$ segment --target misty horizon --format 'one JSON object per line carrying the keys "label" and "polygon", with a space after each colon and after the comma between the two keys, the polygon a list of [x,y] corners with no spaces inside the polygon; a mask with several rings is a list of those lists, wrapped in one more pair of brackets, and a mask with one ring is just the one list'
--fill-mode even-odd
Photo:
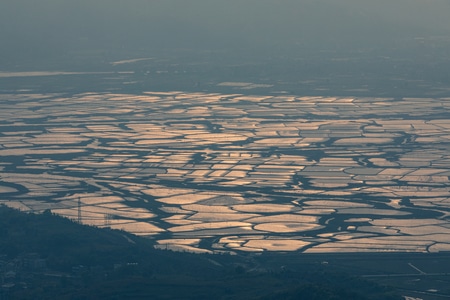
{"label": "misty horizon", "polygon": [[[418,1],[414,0],[380,1],[356,1],[352,0],[336,1],[263,1],[259,0],[233,1],[209,1],[201,0],[185,1],[173,0],[165,1],[121,0],[69,1],[45,0],[38,3],[26,0],[0,2],[0,38],[3,42],[0,51],[0,63],[11,66],[25,60],[40,61],[60,57],[72,57],[78,51],[86,52],[102,51],[118,57],[134,55],[179,49],[189,49],[195,51],[221,51],[230,56],[280,56],[291,58],[313,51],[333,50],[345,52],[374,47],[378,50],[399,53],[406,50],[420,55],[430,50],[426,47],[413,39],[450,35],[450,21],[447,17],[450,10],[450,3],[444,0]],[[410,42],[418,49],[410,49]]]}

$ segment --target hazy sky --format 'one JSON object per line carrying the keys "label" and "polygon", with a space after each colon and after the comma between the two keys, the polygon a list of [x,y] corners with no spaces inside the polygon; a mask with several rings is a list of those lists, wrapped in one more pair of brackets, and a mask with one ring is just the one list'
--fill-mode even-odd
{"label": "hazy sky", "polygon": [[445,0],[261,0],[77,0],[0,0],[0,53],[3,59],[18,59],[25,57],[59,55],[75,49],[131,49],[197,48],[202,49],[244,49],[280,47],[288,48],[298,43],[318,47],[351,47],[363,44],[388,44],[394,39],[417,36],[450,34],[450,1]]}

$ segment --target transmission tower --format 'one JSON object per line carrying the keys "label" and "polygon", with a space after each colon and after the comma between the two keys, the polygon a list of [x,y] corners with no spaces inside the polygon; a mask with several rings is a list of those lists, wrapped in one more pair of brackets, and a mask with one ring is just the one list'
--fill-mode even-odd
{"label": "transmission tower", "polygon": [[81,206],[81,201],[79,196],[78,201],[78,217],[77,221],[80,225],[82,222]]}
{"label": "transmission tower", "polygon": [[106,226],[110,226],[111,224],[111,219],[114,217],[110,214],[104,214],[104,225]]}

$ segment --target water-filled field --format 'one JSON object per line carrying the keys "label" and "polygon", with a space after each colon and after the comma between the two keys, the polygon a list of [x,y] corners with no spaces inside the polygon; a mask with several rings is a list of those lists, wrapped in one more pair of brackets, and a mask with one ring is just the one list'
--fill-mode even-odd
{"label": "water-filled field", "polygon": [[0,203],[27,211],[41,212],[47,209],[86,224],[121,229],[156,239],[159,248],[202,252],[265,251],[339,252],[396,251],[433,252],[450,250],[450,119],[450,99],[381,98],[276,96],[251,96],[240,94],[187,93],[175,91],[135,94],[92,93],[74,94],[0,94]]}

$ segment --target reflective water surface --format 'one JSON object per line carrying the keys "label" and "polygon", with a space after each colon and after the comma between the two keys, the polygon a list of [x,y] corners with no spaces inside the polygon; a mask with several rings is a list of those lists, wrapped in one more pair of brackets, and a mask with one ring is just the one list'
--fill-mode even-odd
{"label": "reflective water surface", "polygon": [[69,96],[57,94],[0,94],[0,203],[28,211],[41,212],[47,209],[68,217],[86,224],[121,229],[156,239],[161,248],[203,252],[266,251],[342,252],[385,251],[407,251],[432,252],[450,250],[450,148],[450,99],[411,99],[278,96],[247,96],[239,94],[188,93],[175,91],[166,93],[152,92],[141,94],[83,93]]}

